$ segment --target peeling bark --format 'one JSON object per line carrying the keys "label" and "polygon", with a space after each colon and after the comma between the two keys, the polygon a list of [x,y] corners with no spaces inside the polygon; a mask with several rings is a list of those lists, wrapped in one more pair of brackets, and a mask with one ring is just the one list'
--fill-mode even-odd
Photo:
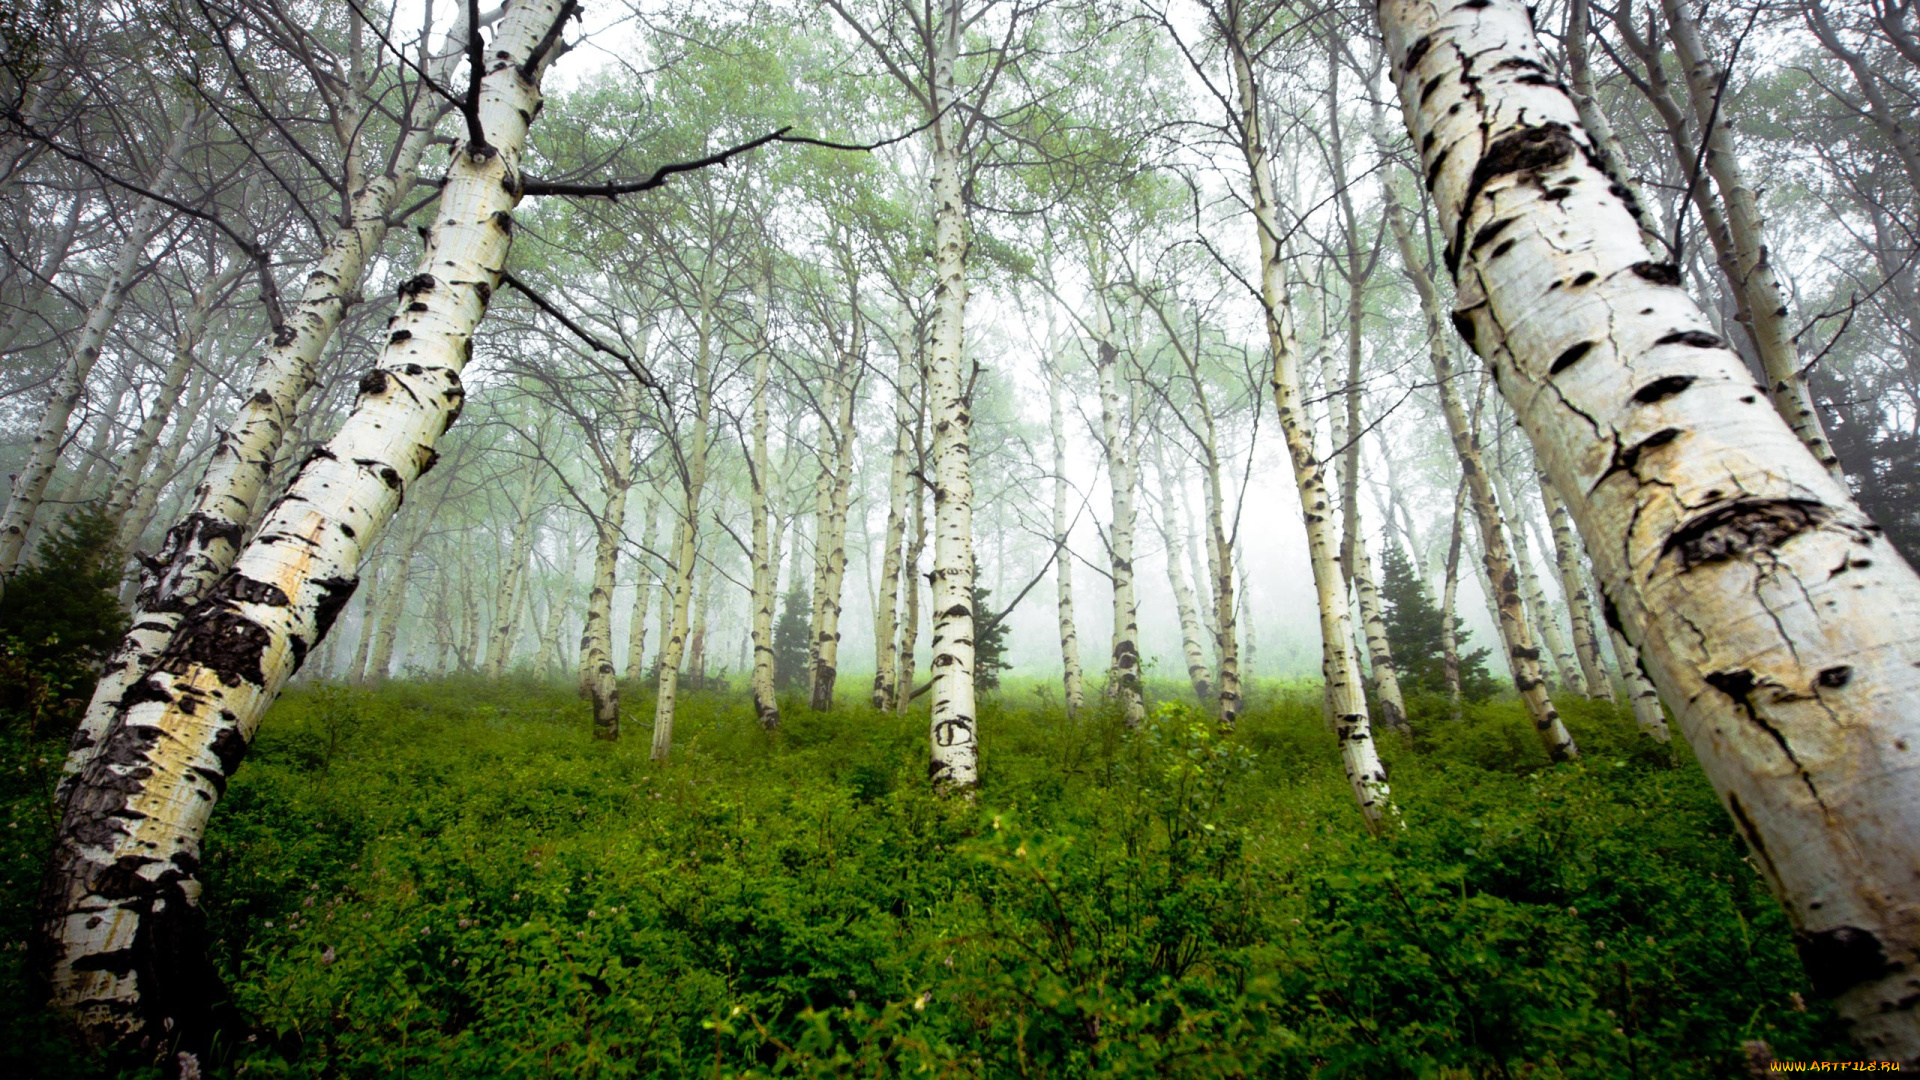
{"label": "peeling bark", "polygon": [[[1793,923],[1802,958],[1819,992],[1833,997],[1866,1056],[1920,1063],[1920,783],[1915,783],[1920,730],[1920,646],[1910,629],[1920,617],[1920,581],[1777,412],[1685,292],[1672,268],[1649,265],[1622,195],[1595,162],[1571,100],[1549,77],[1525,7],[1515,0],[1444,9],[1427,0],[1389,0],[1379,9],[1408,126],[1428,172],[1459,295],[1458,328],[1493,369],[1582,535],[1607,599],[1607,619],[1632,642]],[[1474,245],[1474,236],[1506,220],[1500,243]]]}

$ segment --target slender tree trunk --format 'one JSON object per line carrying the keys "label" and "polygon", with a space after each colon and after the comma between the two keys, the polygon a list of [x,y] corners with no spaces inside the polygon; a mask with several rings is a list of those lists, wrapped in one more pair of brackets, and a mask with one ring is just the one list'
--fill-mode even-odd
{"label": "slender tree trunk", "polygon": [[0,356],[7,355],[34,315],[34,310],[71,252],[83,213],[90,199],[89,195],[82,193],[71,198],[65,219],[57,231],[46,239],[41,260],[35,267],[5,324],[0,326]]}
{"label": "slender tree trunk", "polygon": [[1683,66],[1695,119],[1705,132],[1705,167],[1719,193],[1725,209],[1734,272],[1733,285],[1745,298],[1752,333],[1768,382],[1768,392],[1777,411],[1831,474],[1844,483],[1845,476],[1827,438],[1809,392],[1789,318],[1785,295],[1774,274],[1763,235],[1764,227],[1754,191],[1747,181],[1734,147],[1727,110],[1719,105],[1723,80],[1710,54],[1705,49],[1689,6],[1676,0],[1661,0],[1677,57]]}
{"label": "slender tree trunk", "polygon": [[184,1070],[211,1043],[220,988],[207,954],[197,869],[204,827],[228,777],[239,765],[268,704],[328,629],[357,586],[357,566],[399,505],[405,488],[434,462],[433,444],[463,401],[458,373],[506,256],[525,132],[540,101],[536,81],[558,38],[548,33],[563,16],[563,0],[518,0],[502,18],[479,96],[478,123],[486,143],[456,148],[417,276],[406,282],[379,365],[362,380],[360,401],[335,438],[311,459],[220,585],[183,615],[174,647],[123,702],[66,804],[42,905],[40,930],[53,1004],[98,1037],[137,1041],[142,1035],[182,1047]]}
{"label": "slender tree trunk", "polygon": [[517,500],[513,503],[516,516],[506,564],[501,574],[494,607],[494,618],[486,648],[485,676],[495,680],[504,677],[511,659],[517,615],[521,605],[520,592],[528,576],[528,566],[535,530],[535,514],[532,504],[537,488],[539,473],[535,466],[525,469]]}
{"label": "slender tree trunk", "polygon": [[905,541],[909,484],[914,482],[908,469],[911,438],[916,420],[912,394],[917,357],[904,349],[897,359],[895,378],[895,441],[889,478],[889,501],[875,623],[876,671],[871,704],[876,710],[892,711],[901,687],[894,681],[897,674],[897,626],[903,546]]}
{"label": "slender tree trunk", "polygon": [[[1206,546],[1212,585],[1212,607],[1219,694],[1219,719],[1223,727],[1233,728],[1242,707],[1241,665],[1243,652],[1238,631],[1242,610],[1236,607],[1234,546],[1227,533],[1221,470],[1212,412],[1202,399],[1202,415],[1208,440],[1203,476],[1204,510],[1207,520]],[[1252,669],[1253,645],[1251,619],[1249,615],[1244,653],[1248,671]]]}
{"label": "slender tree trunk", "polygon": [[[903,598],[897,685],[902,690],[896,696],[896,712],[903,714],[912,700],[921,609],[920,605],[922,592],[918,570],[919,560],[928,540],[924,485],[916,480],[909,493],[913,530],[903,556],[902,579]],[[916,447],[920,446],[926,418],[925,382],[916,424]],[[925,467],[925,454],[918,454],[922,475]]]}
{"label": "slender tree trunk", "polygon": [[1144,721],[1145,711],[1140,681],[1141,659],[1138,644],[1137,608],[1133,570],[1134,499],[1137,483],[1132,447],[1133,432],[1129,417],[1122,414],[1118,369],[1120,353],[1115,340],[1106,296],[1097,296],[1096,362],[1101,398],[1102,432],[1109,473],[1112,516],[1109,541],[1113,604],[1113,628],[1107,694],[1120,700],[1127,726],[1136,728]]}
{"label": "slender tree trunk", "polygon": [[1919,579],[1764,398],[1667,267],[1647,263],[1627,210],[1583,152],[1589,142],[1571,102],[1549,78],[1524,4],[1500,0],[1472,9],[1419,0],[1386,0],[1380,11],[1409,130],[1431,175],[1441,231],[1450,239],[1462,335],[1487,358],[1582,534],[1615,619],[1633,642],[1767,879],[1787,907],[1801,955],[1819,991],[1834,998],[1866,1056],[1920,1063],[1920,1001],[1912,993],[1920,945],[1920,791],[1910,748],[1920,743]]}
{"label": "slender tree trunk", "polygon": [[1084,704],[1084,683],[1074,614],[1072,580],[1072,556],[1067,543],[1069,526],[1067,517],[1068,487],[1066,476],[1066,447],[1061,398],[1061,380],[1058,368],[1049,363],[1046,370],[1053,461],[1051,526],[1056,547],[1054,558],[1055,566],[1058,623],[1063,670],[1063,688],[1065,707],[1069,717],[1077,717]]}
{"label": "slender tree trunk", "polygon": [[[322,258],[309,274],[301,295],[258,363],[236,413],[224,429],[189,509],[169,530],[143,582],[129,633],[107,662],[77,732],[64,770],[69,779],[86,766],[124,696],[171,644],[184,613],[202,601],[235,561],[282,442],[314,380],[316,360],[361,287],[365,269],[385,240],[390,212],[412,184],[443,105],[435,95],[420,90],[387,172],[362,183],[352,174],[347,179],[354,192],[345,224],[335,232]],[[429,68],[443,80],[460,58],[468,30],[463,13],[448,36],[449,49]],[[362,394],[378,396],[370,373]],[[454,189],[449,181],[440,206],[451,207],[445,195]],[[414,280],[434,280],[430,270]],[[349,147],[350,164],[359,156]]]}
{"label": "slender tree trunk", "polygon": [[1611,682],[1606,673],[1595,631],[1591,602],[1580,565],[1581,550],[1563,501],[1554,489],[1550,478],[1543,473],[1539,477],[1541,496],[1549,518],[1557,569],[1568,606],[1576,656],[1587,685],[1587,695],[1592,698],[1612,698]]}
{"label": "slender tree trunk", "polygon": [[928,130],[934,215],[935,306],[932,325],[927,394],[933,427],[934,523],[932,690],[929,781],[936,790],[970,796],[978,781],[974,662],[974,640],[970,402],[962,366],[967,286],[965,272],[968,238],[960,165],[959,130],[949,106],[955,99],[955,72],[962,31],[959,0],[946,0],[935,46],[932,85],[932,125]]}
{"label": "slender tree trunk", "polygon": [[619,414],[605,476],[606,497],[602,512],[594,523],[596,534],[595,561],[582,634],[579,659],[581,683],[593,705],[593,738],[611,742],[619,738],[619,697],[612,641],[612,598],[616,584],[619,547],[624,533],[627,498],[632,482],[632,435],[640,402],[638,381],[625,381],[618,405]]}
{"label": "slender tree trunk", "polygon": [[1651,253],[1663,250],[1664,244],[1647,215],[1643,201],[1626,168],[1626,157],[1595,89],[1588,57],[1588,41],[1591,34],[1590,0],[1569,0],[1567,31],[1564,41],[1564,56],[1567,63],[1569,91],[1583,125],[1590,134],[1603,171],[1630,193],[1627,203],[1639,227],[1643,244]]}
{"label": "slender tree trunk", "polygon": [[[1427,325],[1428,346],[1438,392],[1481,539],[1482,564],[1488,579],[1487,594],[1517,691],[1551,760],[1560,761],[1578,757],[1578,749],[1551,702],[1540,663],[1540,650],[1526,616],[1517,572],[1505,537],[1492,483],[1480,451],[1476,416],[1471,424],[1460,398],[1437,290],[1414,246],[1412,236],[1391,181],[1379,184],[1384,212],[1407,274],[1415,287]],[[1384,129],[1375,132],[1385,151]]]}
{"label": "slender tree trunk", "polygon": [[647,671],[643,664],[647,630],[647,620],[654,587],[651,552],[657,542],[658,502],[650,495],[646,502],[640,555],[636,560],[635,598],[630,623],[627,661],[625,671],[626,679],[638,681],[647,677]]}
{"label": "slender tree trunk", "polygon": [[1462,545],[1467,483],[1464,477],[1456,489],[1445,565],[1441,614],[1443,680],[1449,703],[1450,718],[1456,722],[1463,718],[1461,671],[1457,622],[1457,599],[1460,559]]}
{"label": "slender tree trunk", "polygon": [[[99,410],[93,425],[92,434],[61,494],[51,500],[57,504],[75,506],[88,501],[95,485],[95,473],[106,464],[122,417],[122,408],[132,384],[132,370],[129,364],[115,377],[104,407]],[[38,518],[37,524],[45,527],[45,518]]]}
{"label": "slender tree trunk", "polygon": [[363,593],[361,623],[356,645],[345,678],[351,685],[363,685],[366,681],[366,669],[373,639],[376,632],[376,611],[383,596],[381,575],[382,563],[389,560],[372,559],[364,576],[366,587]]}
{"label": "slender tree trunk", "polygon": [[812,671],[810,705],[816,713],[832,708],[838,670],[837,663],[847,559],[845,539],[847,533],[854,450],[853,416],[857,386],[857,367],[861,353],[861,317],[857,303],[853,306],[852,348],[845,359],[833,402],[837,410],[832,431],[832,458],[822,464],[827,468],[820,507],[824,515],[816,542],[817,601],[814,615],[817,623],[815,660]]}
{"label": "slender tree trunk", "polygon": [[769,535],[769,507],[768,488],[770,480],[768,389],[771,363],[771,345],[766,336],[765,291],[763,287],[761,323],[762,335],[754,362],[752,401],[752,440],[750,470],[750,507],[753,569],[751,634],[753,654],[750,682],[756,715],[762,727],[770,732],[778,727],[780,719],[775,680],[773,639],[778,567],[774,550],[776,540]]}
{"label": "slender tree trunk", "polygon": [[1166,467],[1164,451],[1160,439],[1154,439],[1155,464],[1162,488],[1160,523],[1166,554],[1169,580],[1175,599],[1176,613],[1182,632],[1182,649],[1191,685],[1200,704],[1204,707],[1214,701],[1213,679],[1203,652],[1203,633],[1194,592],[1186,576],[1184,564],[1188,545],[1177,514],[1176,483]]}
{"label": "slender tree trunk", "polygon": [[699,561],[695,583],[693,610],[686,663],[687,673],[697,688],[706,688],[706,668],[708,632],[708,619],[711,609],[714,562],[710,558]]}
{"label": "slender tree trunk", "polygon": [[1623,682],[1637,723],[1641,730],[1663,744],[1671,739],[1658,691],[1649,680],[1637,651],[1618,630],[1609,627]]}
{"label": "slender tree trunk", "polygon": [[[217,381],[209,371],[203,370],[191,376],[184,407],[178,411],[178,417],[146,476],[138,482],[117,537],[116,549],[130,553],[157,517],[157,506],[160,496],[174,476],[175,469]],[[123,601],[130,598],[135,579],[131,578],[123,589]]]}
{"label": "slender tree trunk", "polygon": [[674,579],[662,617],[666,624],[662,634],[651,756],[654,761],[665,761],[670,754],[681,664],[685,656],[702,498],[708,477],[708,433],[712,399],[712,328],[714,300],[702,281],[694,377],[695,399],[688,449],[684,454],[683,499],[679,514],[674,561]]}
{"label": "slender tree trunk", "polygon": [[[1385,770],[1376,753],[1355,651],[1343,582],[1339,573],[1325,466],[1318,455],[1303,406],[1298,351],[1292,324],[1291,295],[1282,253],[1279,208],[1259,114],[1260,102],[1240,25],[1241,8],[1234,2],[1226,40],[1238,95],[1236,123],[1251,182],[1252,205],[1261,256],[1261,289],[1272,363],[1271,386],[1282,431],[1288,447],[1305,522],[1323,646],[1323,678],[1348,779],[1369,831],[1378,832],[1392,808]],[[1228,607],[1221,607],[1224,624]]]}
{"label": "slender tree trunk", "polygon": [[[115,528],[118,546],[125,552],[136,538],[125,534],[125,524],[143,475],[168,419],[172,416],[184,390],[214,306],[250,263],[235,259],[197,291],[175,341],[174,352],[162,377],[156,398],[119,464],[104,506],[104,513]],[[192,417],[182,416],[181,423],[191,425]]]}
{"label": "slender tree trunk", "polygon": [[[0,517],[0,590],[22,561],[28,531],[32,526],[58,463],[70,420],[85,392],[87,378],[97,361],[129,288],[146,255],[146,248],[167,217],[167,206],[155,199],[144,199],[134,215],[105,280],[56,377],[21,471],[14,477],[7,507]],[[179,173],[189,139],[198,128],[204,111],[179,120],[154,176],[148,180],[149,189],[164,193]]]}
{"label": "slender tree trunk", "polygon": [[1496,460],[1491,469],[1497,508],[1506,522],[1513,547],[1514,564],[1519,573],[1522,596],[1531,621],[1548,651],[1561,686],[1583,697],[1590,696],[1574,657],[1559,629],[1558,621],[1542,588],[1534,565],[1524,519],[1525,509],[1514,500],[1498,445],[1501,439],[1496,436]]}
{"label": "slender tree trunk", "polygon": [[558,672],[562,624],[563,617],[571,599],[573,561],[570,553],[558,579],[548,591],[548,606],[539,630],[540,638],[532,666],[538,677],[544,680],[552,680]]}

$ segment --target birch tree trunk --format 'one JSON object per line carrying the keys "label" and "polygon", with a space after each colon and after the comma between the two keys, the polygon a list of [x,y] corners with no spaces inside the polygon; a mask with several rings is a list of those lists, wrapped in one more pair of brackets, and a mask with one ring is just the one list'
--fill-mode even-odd
{"label": "birch tree trunk", "polygon": [[897,627],[903,547],[905,539],[910,478],[908,464],[913,426],[916,421],[912,395],[913,381],[917,366],[911,353],[903,349],[897,360],[895,378],[895,442],[891,462],[888,511],[875,623],[876,671],[871,704],[876,710],[893,711],[900,688],[897,682]]}
{"label": "birch tree trunk", "polygon": [[619,702],[616,669],[613,662],[612,627],[612,603],[620,542],[624,533],[627,498],[632,482],[632,438],[639,401],[639,382],[625,381],[618,401],[619,419],[605,470],[606,498],[601,515],[595,520],[596,540],[595,560],[581,640],[580,666],[581,682],[593,706],[593,738],[611,742],[619,738]]}
{"label": "birch tree trunk", "polygon": [[1581,550],[1563,501],[1553,487],[1550,478],[1541,473],[1539,480],[1541,495],[1549,520],[1557,570],[1568,607],[1576,657],[1587,686],[1587,697],[1594,698],[1612,698],[1611,682],[1606,673],[1595,631],[1591,603],[1580,564]]}
{"label": "birch tree trunk", "polygon": [[1163,446],[1157,437],[1154,441],[1155,465],[1160,479],[1162,495],[1159,521],[1166,554],[1168,573],[1182,635],[1182,649],[1191,685],[1201,706],[1206,707],[1214,698],[1212,675],[1205,660],[1202,643],[1203,634],[1194,593],[1186,576],[1184,566],[1188,545],[1177,514],[1175,484],[1166,466]]}
{"label": "birch tree trunk", "polygon": [[[1325,467],[1316,451],[1303,405],[1298,351],[1292,324],[1291,297],[1282,253],[1278,203],[1260,117],[1260,101],[1240,25],[1241,7],[1233,2],[1225,31],[1238,99],[1237,125],[1242,154],[1249,170],[1253,214],[1258,231],[1262,298],[1273,367],[1271,385],[1303,512],[1316,593],[1323,650],[1323,678],[1347,777],[1369,831],[1378,833],[1386,816],[1394,813],[1385,771],[1375,749],[1355,652],[1343,581],[1337,563]],[[1223,624],[1230,608],[1222,604]]]}
{"label": "birch tree trunk", "polygon": [[[902,580],[903,597],[897,684],[902,690],[896,695],[896,713],[904,714],[913,697],[922,591],[918,569],[919,560],[928,540],[924,484],[916,481],[910,490],[910,503],[913,526],[911,537],[903,555]],[[916,424],[916,448],[921,443],[926,419],[925,381]],[[919,454],[919,459],[924,473],[925,454]]]}
{"label": "birch tree trunk", "polygon": [[1441,634],[1443,678],[1449,703],[1450,718],[1457,722],[1463,718],[1461,674],[1457,620],[1457,597],[1467,485],[1464,477],[1456,489],[1444,571],[1443,594],[1441,609]]}
{"label": "birch tree trunk", "polygon": [[752,556],[752,610],[751,633],[753,651],[750,684],[757,718],[763,729],[771,731],[778,727],[780,719],[775,680],[773,640],[774,608],[777,601],[777,566],[773,539],[769,534],[769,509],[768,487],[770,479],[768,390],[771,362],[771,345],[766,336],[763,290],[762,335],[754,362],[752,398],[752,439],[750,469],[750,504]]}
{"label": "birch tree trunk", "polygon": [[98,1039],[174,1039],[192,1066],[211,1041],[218,980],[206,953],[198,867],[205,824],[275,694],[326,632],[355,589],[358,564],[399,505],[404,490],[434,462],[433,445],[463,401],[458,374],[507,254],[524,137],[539,102],[538,79],[559,38],[553,31],[572,7],[565,0],[520,0],[505,12],[478,95],[478,124],[485,141],[456,149],[417,275],[406,283],[378,366],[362,379],[360,400],[336,436],[310,459],[229,574],[182,618],[174,644],[125,699],[65,806],[38,925],[53,1004]]}
{"label": "birch tree trunk", "polygon": [[[14,478],[7,505],[0,517],[0,590],[22,561],[27,537],[57,466],[72,415],[85,392],[87,381],[151,241],[167,217],[167,207],[156,199],[146,198],[135,213],[103,283],[57,375],[20,472]],[[205,113],[197,112],[179,120],[147,188],[164,193],[177,177],[188,143]]]}
{"label": "birch tree trunk", "polygon": [[1068,534],[1065,430],[1061,402],[1061,380],[1058,368],[1049,363],[1046,370],[1053,463],[1051,525],[1056,547],[1054,558],[1055,566],[1058,623],[1063,670],[1063,689],[1065,709],[1069,717],[1077,717],[1084,704],[1084,686],[1073,604],[1072,575],[1072,556],[1067,544]]}
{"label": "birch tree trunk", "polygon": [[[117,550],[131,552],[156,518],[159,497],[172,479],[181,455],[192,438],[200,416],[217,381],[207,369],[190,376],[190,384],[172,431],[165,439],[146,476],[137,483],[116,540]],[[131,598],[129,589],[123,585],[123,601]],[[129,578],[128,587],[138,579]]]}
{"label": "birch tree trunk", "polygon": [[566,565],[562,569],[559,578],[548,591],[548,606],[539,629],[539,640],[533,662],[533,668],[538,678],[552,680],[558,672],[562,621],[571,599],[573,560],[569,551]]}
{"label": "birch tree trunk", "polygon": [[526,579],[535,527],[535,513],[532,506],[539,475],[538,467],[529,467],[524,472],[517,499],[514,503],[515,523],[506,563],[501,574],[494,607],[494,617],[486,648],[485,674],[488,679],[498,680],[504,676],[511,659],[516,618],[521,605],[520,592]]}
{"label": "birch tree trunk", "polygon": [[[1476,416],[1471,423],[1460,398],[1437,291],[1417,251],[1392,183],[1379,184],[1383,208],[1406,274],[1415,286],[1427,326],[1427,341],[1439,396],[1481,538],[1482,565],[1487,577],[1487,595],[1517,691],[1551,760],[1560,761],[1578,757],[1578,749],[1550,700],[1540,662],[1540,650],[1527,619],[1511,552],[1507,545],[1493,489],[1480,451]],[[1385,151],[1384,130],[1375,133]]]}
{"label": "birch tree trunk", "polygon": [[834,402],[837,407],[833,431],[833,458],[826,465],[826,484],[821,507],[826,514],[821,526],[823,537],[815,543],[818,581],[816,656],[812,671],[810,707],[817,712],[829,711],[833,704],[847,559],[846,540],[853,467],[854,437],[853,422],[859,358],[861,354],[861,315],[856,301],[853,310],[852,346],[843,364]]}
{"label": "birch tree trunk", "polygon": [[684,453],[683,500],[679,511],[672,586],[662,613],[665,626],[660,650],[655,713],[650,752],[653,761],[665,761],[670,754],[681,664],[685,656],[702,496],[708,477],[708,435],[712,393],[712,326],[714,301],[703,279],[697,330],[694,378],[695,401],[690,436],[690,448]]}
{"label": "birch tree trunk", "polygon": [[1575,108],[1546,70],[1525,6],[1510,0],[1467,9],[1423,0],[1387,0],[1380,13],[1409,130],[1429,172],[1460,302],[1456,325],[1489,363],[1579,527],[1616,620],[1639,653],[1793,924],[1801,956],[1819,992],[1833,997],[1866,1056],[1920,1063],[1920,999],[1913,994],[1920,951],[1920,793],[1912,747],[1920,744],[1919,579],[1772,407],[1684,291],[1675,268],[1647,262],[1625,205],[1590,159]]}
{"label": "birch tree trunk", "polygon": [[[121,417],[127,394],[132,385],[132,366],[126,364],[115,378],[104,406],[98,410],[92,429],[92,435],[69,477],[63,491],[52,499],[56,504],[78,505],[87,501],[94,487],[95,472],[106,463]],[[43,527],[47,524],[42,518],[35,523]]]}
{"label": "birch tree trunk", "polygon": [[959,0],[946,0],[934,48],[931,126],[928,130],[934,217],[935,308],[932,321],[927,393],[933,428],[934,520],[932,689],[929,780],[935,790],[970,796],[978,782],[976,723],[970,434],[971,406],[963,373],[964,323],[968,294],[965,273],[968,239],[960,166],[960,132],[948,107],[955,99],[955,71],[962,32]]}
{"label": "birch tree trunk", "polygon": [[[1214,429],[1212,412],[1202,398],[1204,430],[1208,438],[1203,474],[1204,510],[1207,520],[1207,553],[1212,585],[1212,605],[1219,693],[1219,719],[1223,727],[1234,727],[1242,706],[1241,670],[1242,654],[1239,631],[1240,608],[1236,605],[1234,549],[1226,528],[1221,466]],[[1249,619],[1245,652],[1249,669],[1252,664],[1252,627]]]}
{"label": "birch tree trunk", "polygon": [[1524,510],[1514,499],[1496,445],[1496,462],[1491,470],[1498,511],[1507,524],[1513,547],[1514,564],[1519,573],[1522,595],[1532,624],[1547,649],[1562,687],[1583,697],[1590,696],[1570,649],[1560,631],[1558,622],[1541,586],[1534,566],[1524,520]]}
{"label": "birch tree trunk", "polygon": [[376,630],[375,617],[379,599],[383,597],[381,575],[382,563],[390,560],[369,560],[369,567],[364,576],[366,584],[362,609],[360,632],[345,677],[350,684],[361,685],[366,682],[366,670],[372,643]]}
{"label": "birch tree trunk", "polygon": [[1648,678],[1638,653],[1620,631],[1609,627],[1624,686],[1631,705],[1636,722],[1643,732],[1663,743],[1670,741],[1670,733],[1658,691]]}
{"label": "birch tree trunk", "polygon": [[1109,537],[1113,611],[1113,629],[1107,693],[1120,700],[1127,727],[1138,727],[1144,720],[1145,712],[1140,679],[1141,659],[1138,644],[1137,606],[1133,570],[1134,499],[1137,482],[1131,444],[1133,434],[1130,416],[1123,416],[1118,374],[1119,354],[1105,295],[1097,297],[1096,362],[1101,398],[1102,433],[1109,473],[1112,518]]}
{"label": "birch tree trunk", "polygon": [[1686,73],[1689,96],[1695,119],[1705,133],[1705,166],[1724,204],[1735,288],[1744,295],[1753,339],[1768,380],[1768,392],[1777,411],[1830,473],[1844,483],[1844,472],[1827,438],[1808,389],[1783,292],[1773,272],[1763,234],[1764,227],[1755,196],[1736,155],[1726,111],[1717,107],[1723,81],[1715,63],[1703,45],[1693,16],[1687,5],[1673,0],[1661,0],[1676,54]]}
{"label": "birch tree trunk", "polygon": [[[225,428],[187,512],[169,530],[143,582],[129,633],[107,662],[76,733],[64,771],[71,778],[86,766],[123,698],[171,644],[183,615],[204,599],[233,564],[283,441],[314,381],[317,359],[360,289],[365,269],[385,240],[390,212],[411,187],[443,106],[436,94],[417,92],[407,123],[385,173],[363,181],[357,174],[359,156],[352,146],[346,148],[352,197],[344,225],[334,233],[320,261],[308,275],[299,302],[292,307],[256,367],[237,412]],[[445,49],[429,69],[442,84],[460,59],[469,30],[463,5]]]}
{"label": "birch tree trunk", "polygon": [[658,503],[650,495],[646,502],[640,557],[636,561],[636,592],[631,616],[625,677],[630,680],[643,680],[648,675],[643,663],[647,631],[647,620],[654,587],[651,552],[657,540]]}

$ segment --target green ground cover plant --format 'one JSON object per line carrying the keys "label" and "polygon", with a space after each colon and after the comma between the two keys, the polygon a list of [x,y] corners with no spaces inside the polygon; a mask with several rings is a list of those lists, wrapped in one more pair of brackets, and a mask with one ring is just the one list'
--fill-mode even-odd
{"label": "green ground cover plant", "polygon": [[[1236,732],[1222,733],[1169,683],[1142,731],[1101,712],[1069,720],[1046,685],[1015,679],[982,706],[984,785],[977,802],[941,801],[925,791],[925,708],[900,718],[848,703],[819,715],[790,699],[779,732],[763,733],[740,691],[687,695],[672,764],[651,764],[641,728],[652,701],[632,687],[628,739],[611,746],[590,741],[584,707],[561,685],[448,678],[368,690],[298,687],[276,704],[213,822],[207,852],[211,930],[236,1006],[252,1027],[222,1048],[217,1074],[253,1077],[1724,1077],[1742,1070],[1741,1042],[1762,1038],[1784,1059],[1849,1058],[1841,1029],[1804,980],[1783,919],[1686,749],[1655,746],[1605,703],[1560,702],[1586,759],[1550,768],[1512,700],[1469,705],[1461,723],[1418,713],[1413,741],[1381,738],[1401,816],[1386,838],[1368,838],[1355,811],[1312,684],[1259,683]],[[148,1074],[136,1065],[97,1060],[60,1041],[35,999],[24,945],[48,840],[58,741],[10,723],[1,742],[0,1075],[50,1078]]]}

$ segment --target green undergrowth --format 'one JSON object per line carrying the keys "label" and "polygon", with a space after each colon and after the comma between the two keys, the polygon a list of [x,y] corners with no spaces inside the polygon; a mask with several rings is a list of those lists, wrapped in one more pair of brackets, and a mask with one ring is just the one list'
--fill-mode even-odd
{"label": "green undergrowth", "polygon": [[[221,966],[252,1033],[236,1035],[213,1074],[255,1077],[1723,1077],[1740,1072],[1742,1040],[1765,1039],[1781,1059],[1850,1058],[1830,1010],[1812,998],[1780,915],[1686,749],[1654,746],[1604,704],[1562,702],[1585,760],[1550,768],[1515,703],[1495,700],[1454,724],[1432,703],[1416,710],[1417,740],[1381,736],[1399,816],[1379,840],[1365,834],[1312,685],[1261,684],[1236,732],[1224,738],[1194,709],[1164,702],[1139,733],[1102,714],[1069,721],[1048,686],[1015,681],[981,706],[983,789],[972,805],[925,791],[925,707],[899,718],[853,705],[819,716],[788,700],[779,732],[761,732],[741,692],[685,695],[671,764],[649,762],[645,690],[630,695],[625,740],[591,742],[585,705],[557,686],[450,679],[367,691],[303,687],[278,702],[215,816],[207,847],[208,908]],[[6,808],[0,1074],[41,1077],[99,1075],[100,1064],[59,1043],[33,1001],[22,948],[50,826],[45,795],[59,756],[9,729],[0,766]]]}

